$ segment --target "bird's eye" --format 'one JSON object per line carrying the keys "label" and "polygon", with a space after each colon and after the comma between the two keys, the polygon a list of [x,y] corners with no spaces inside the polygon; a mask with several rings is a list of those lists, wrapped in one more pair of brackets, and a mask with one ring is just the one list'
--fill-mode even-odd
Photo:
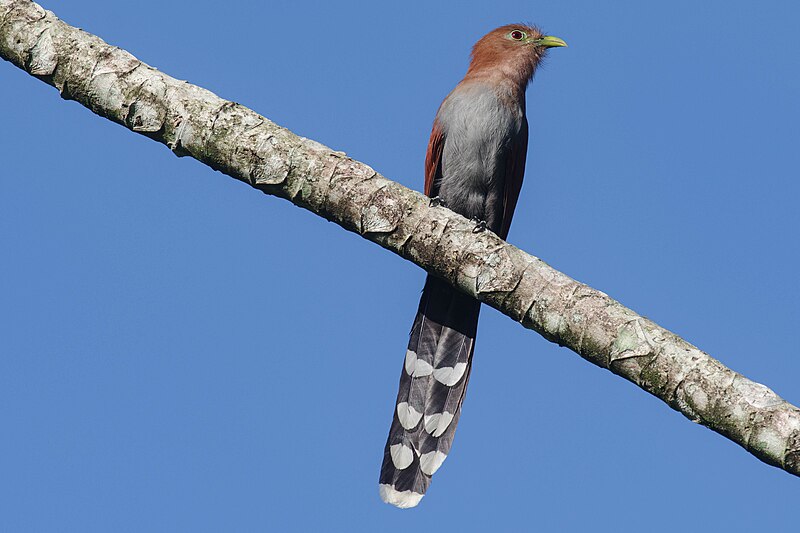
{"label": "bird's eye", "polygon": [[518,41],[523,39],[527,36],[526,35],[525,33],[519,30],[514,30],[510,32],[509,37],[514,40]]}

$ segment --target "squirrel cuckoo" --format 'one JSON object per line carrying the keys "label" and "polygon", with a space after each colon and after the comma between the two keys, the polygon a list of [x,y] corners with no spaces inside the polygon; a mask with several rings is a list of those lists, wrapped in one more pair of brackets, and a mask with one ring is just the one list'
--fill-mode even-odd
{"label": "squirrel cuckoo", "polygon": [[[528,126],[525,111],[525,90],[548,47],[566,46],[564,40],[543,34],[537,27],[515,24],[497,28],[480,39],[473,48],[470,65],[464,78],[443,101],[434,121],[425,162],[425,194],[459,214],[477,221],[476,231],[487,228],[506,239],[522,184],[528,143]],[[436,277],[428,274],[411,332],[394,415],[384,453],[379,485],[381,499],[400,508],[415,507],[428,489],[431,477],[442,464],[450,450],[469,376],[480,307],[480,302],[460,292]]]}

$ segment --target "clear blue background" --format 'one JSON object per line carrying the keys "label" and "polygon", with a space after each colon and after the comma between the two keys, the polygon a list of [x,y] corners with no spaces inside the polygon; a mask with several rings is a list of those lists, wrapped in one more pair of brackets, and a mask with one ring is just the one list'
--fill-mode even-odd
{"label": "clear blue background", "polygon": [[[271,198],[61,99],[55,90],[3,61],[0,77],[0,531],[754,531],[797,531],[800,479],[762,463],[723,437],[692,423],[643,391],[487,308],[483,311],[470,390],[453,452],[418,509],[402,512],[379,502],[376,481],[408,334],[424,275],[419,268],[282,200]],[[532,20],[570,44],[554,51],[527,93],[532,142],[526,181],[509,240],[555,267],[613,296],[796,404],[800,404],[798,245],[800,179],[800,81],[797,2],[445,2],[48,1],[44,7],[173,76],[191,81],[259,112],[294,131],[345,152],[410,187],[421,188],[424,152],[436,107],[465,72],[470,45],[493,26]]]}

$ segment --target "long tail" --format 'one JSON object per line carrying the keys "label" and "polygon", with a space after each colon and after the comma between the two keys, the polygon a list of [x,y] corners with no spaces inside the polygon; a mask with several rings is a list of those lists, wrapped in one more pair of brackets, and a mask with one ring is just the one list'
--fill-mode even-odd
{"label": "long tail", "polygon": [[426,492],[432,476],[441,465],[450,451],[469,377],[480,306],[480,302],[454,289],[441,280],[429,275],[426,280],[417,314],[412,328],[393,419],[385,449],[380,478],[380,495],[384,502],[403,508],[416,506]]}

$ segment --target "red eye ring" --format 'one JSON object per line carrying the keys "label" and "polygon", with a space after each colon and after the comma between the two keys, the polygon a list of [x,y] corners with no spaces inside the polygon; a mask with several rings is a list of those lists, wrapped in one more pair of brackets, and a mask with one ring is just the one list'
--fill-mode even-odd
{"label": "red eye ring", "polygon": [[512,39],[517,40],[521,40],[523,39],[525,35],[522,31],[518,30],[514,30],[509,34]]}

